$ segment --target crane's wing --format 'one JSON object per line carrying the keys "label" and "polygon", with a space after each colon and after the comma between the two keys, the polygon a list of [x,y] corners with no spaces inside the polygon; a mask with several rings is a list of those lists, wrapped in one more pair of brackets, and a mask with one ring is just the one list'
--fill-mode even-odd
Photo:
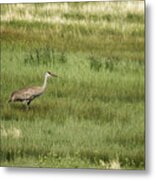
{"label": "crane's wing", "polygon": [[15,91],[11,94],[11,96],[16,102],[16,100],[18,101],[22,100],[20,101],[25,100],[30,100],[36,97],[37,96],[41,95],[42,93],[42,89],[39,87],[33,87],[29,88],[26,88]]}

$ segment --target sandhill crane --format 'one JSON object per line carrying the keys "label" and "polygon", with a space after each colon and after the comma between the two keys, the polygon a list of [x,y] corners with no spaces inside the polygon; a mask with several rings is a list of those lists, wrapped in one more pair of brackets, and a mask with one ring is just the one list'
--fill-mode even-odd
{"label": "sandhill crane", "polygon": [[49,77],[56,77],[58,76],[54,74],[48,71],[48,72],[45,73],[44,81],[42,86],[31,87],[27,88],[20,89],[13,92],[12,93],[8,102],[13,102],[17,101],[27,103],[27,106],[28,108],[32,100],[41,95],[45,90],[47,83],[48,76]]}

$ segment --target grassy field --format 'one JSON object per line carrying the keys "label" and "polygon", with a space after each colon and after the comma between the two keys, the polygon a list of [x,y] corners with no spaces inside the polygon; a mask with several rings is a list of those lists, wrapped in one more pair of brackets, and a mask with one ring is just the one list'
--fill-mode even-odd
{"label": "grassy field", "polygon": [[[144,169],[145,165],[144,150],[144,2],[140,1],[130,2],[102,2],[68,3],[28,4],[1,5],[1,108],[1,145],[0,156],[1,166],[9,166],[69,168],[88,168],[111,169]],[[43,84],[44,73],[48,70],[60,76],[57,78],[49,79],[47,88],[44,95],[32,102],[30,109],[26,109],[22,104],[18,103],[7,104],[11,91],[24,87]]]}

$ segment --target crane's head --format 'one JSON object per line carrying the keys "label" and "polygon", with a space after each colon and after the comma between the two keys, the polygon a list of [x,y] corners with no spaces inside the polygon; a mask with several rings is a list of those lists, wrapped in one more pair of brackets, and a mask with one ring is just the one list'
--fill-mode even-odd
{"label": "crane's head", "polygon": [[50,77],[56,77],[58,76],[54,74],[49,71],[45,73],[45,76]]}

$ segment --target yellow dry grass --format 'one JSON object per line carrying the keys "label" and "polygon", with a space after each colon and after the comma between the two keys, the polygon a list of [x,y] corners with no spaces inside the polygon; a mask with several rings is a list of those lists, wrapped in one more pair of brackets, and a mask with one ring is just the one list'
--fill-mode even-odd
{"label": "yellow dry grass", "polygon": [[117,169],[121,169],[120,163],[118,159],[114,159],[114,160],[109,161],[111,162],[105,162],[102,160],[100,160],[100,165],[105,169],[114,169],[112,170],[116,169],[119,170]]}
{"label": "yellow dry grass", "polygon": [[[32,21],[51,22],[51,17],[53,21],[59,23],[70,23],[66,19],[62,17],[62,14],[65,13],[76,12],[75,8],[68,3],[45,3],[38,6],[37,4],[15,4],[3,5],[3,8],[7,8],[8,10],[2,13],[1,16],[1,21],[5,21],[22,20]],[[130,1],[126,2],[115,2],[117,3],[109,2],[105,2],[99,3],[93,2],[83,4],[79,9],[77,5],[77,13],[88,14],[86,15],[94,14],[98,13],[98,14],[102,13],[106,14],[109,13],[114,15],[119,13],[121,17],[121,15],[125,16],[128,12],[133,13],[143,13],[144,9],[144,5],[143,1],[138,1],[132,2],[134,1]],[[39,7],[39,16],[38,14],[36,15],[37,10]],[[42,15],[46,13],[46,18]],[[71,22],[73,23],[73,19]]]}
{"label": "yellow dry grass", "polygon": [[2,126],[0,128],[2,138],[3,137],[7,137],[6,138],[8,137],[11,138],[9,137],[14,138],[16,139],[17,138],[21,138],[22,137],[22,133],[21,130],[15,127],[11,127],[7,129]]}

